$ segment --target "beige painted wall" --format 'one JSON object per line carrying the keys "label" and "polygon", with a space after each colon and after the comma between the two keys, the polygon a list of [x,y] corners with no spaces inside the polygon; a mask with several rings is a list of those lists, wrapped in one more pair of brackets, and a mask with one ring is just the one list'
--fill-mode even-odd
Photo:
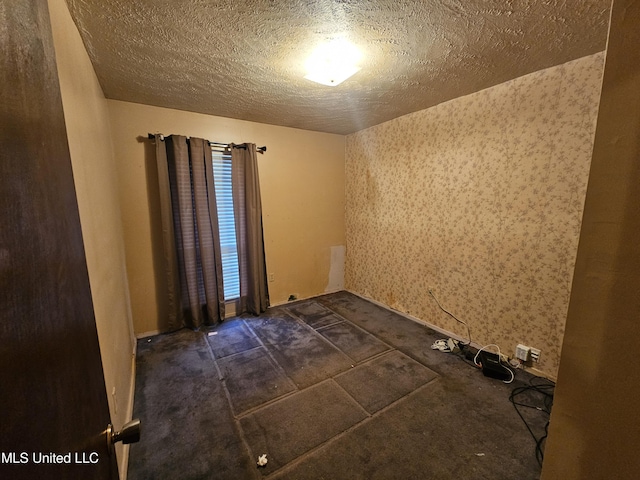
{"label": "beige painted wall", "polygon": [[141,334],[166,330],[166,303],[164,292],[156,166],[151,142],[145,139],[148,133],[179,134],[223,142],[249,142],[267,146],[267,153],[258,157],[262,198],[267,272],[274,277],[269,283],[271,305],[285,303],[291,293],[303,298],[341,289],[343,285],[340,247],[344,245],[344,158],[345,140],[343,136],[300,130],[118,101],[108,101],[118,173],[127,253],[127,265],[135,333]]}
{"label": "beige painted wall", "polygon": [[556,376],[565,324],[592,149],[604,55],[597,54],[532,74],[353,134],[347,137],[346,168],[346,213],[347,255],[345,279],[346,288],[466,338],[466,329],[440,310],[428,293],[430,287],[443,306],[470,325],[472,341],[484,345],[496,342],[504,353],[512,355],[518,342],[543,350],[538,369],[552,377]]}
{"label": "beige painted wall", "polygon": [[[111,418],[115,427],[119,428],[131,418],[134,380],[134,340],[130,311],[124,247],[117,182],[106,102],[88,57],[64,0],[50,0],[49,5],[58,71],[83,237]],[[127,446],[118,445],[116,450],[122,479],[126,474]]]}
{"label": "beige painted wall", "polygon": [[632,0],[614,0],[612,12],[601,99],[592,162],[561,361],[542,473],[544,480],[634,479],[639,477],[640,415],[637,408],[640,395],[640,375],[637,364],[640,347],[640,48],[640,3]]}

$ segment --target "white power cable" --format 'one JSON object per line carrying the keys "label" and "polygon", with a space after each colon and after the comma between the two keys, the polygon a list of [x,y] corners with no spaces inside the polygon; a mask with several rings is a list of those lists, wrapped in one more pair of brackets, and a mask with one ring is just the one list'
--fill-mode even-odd
{"label": "white power cable", "polygon": [[429,289],[428,292],[430,295],[435,301],[437,305],[440,309],[441,310],[448,315],[458,322],[466,326],[467,327],[468,337],[468,341],[467,345],[471,345],[471,338],[470,329],[469,325],[465,322],[459,319],[454,315],[443,307],[433,293],[431,289]]}
{"label": "white power cable", "polygon": [[504,383],[510,383],[514,381],[515,376],[513,371],[505,365],[501,364],[502,359],[502,355],[499,346],[495,344],[487,344],[479,349],[474,358],[473,363],[478,367],[482,367],[477,361],[478,356],[480,352],[484,350],[488,347],[495,347],[497,350],[498,359],[498,363],[506,370],[510,373],[511,377],[510,381],[503,380]]}

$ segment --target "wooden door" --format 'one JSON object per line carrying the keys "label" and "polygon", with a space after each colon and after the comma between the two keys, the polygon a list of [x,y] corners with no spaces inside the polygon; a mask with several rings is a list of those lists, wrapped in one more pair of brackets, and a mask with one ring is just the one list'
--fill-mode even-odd
{"label": "wooden door", "polygon": [[49,18],[46,0],[0,0],[0,394],[0,478],[57,479],[118,479],[115,456],[109,456],[104,432],[110,420],[67,140]]}

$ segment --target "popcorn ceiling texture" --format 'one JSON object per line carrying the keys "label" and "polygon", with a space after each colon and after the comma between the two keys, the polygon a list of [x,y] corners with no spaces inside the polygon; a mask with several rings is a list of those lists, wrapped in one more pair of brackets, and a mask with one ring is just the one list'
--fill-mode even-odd
{"label": "popcorn ceiling texture", "polygon": [[419,112],[415,112],[348,136],[346,152],[346,288],[465,337],[465,328],[440,311],[427,292],[430,286],[443,306],[470,325],[473,342],[481,344],[497,343],[505,353],[512,354],[518,342],[543,350],[539,369],[554,378],[557,374],[591,158],[603,68],[604,54],[596,54],[548,69]]}
{"label": "popcorn ceiling texture", "polygon": [[[604,50],[611,0],[432,0],[317,0],[224,0],[216,1],[190,0],[66,0],[107,98],[258,122],[333,133],[348,134],[518,77]],[[304,61],[318,43],[346,34],[363,52],[362,70],[338,87],[324,87],[304,79]]]}

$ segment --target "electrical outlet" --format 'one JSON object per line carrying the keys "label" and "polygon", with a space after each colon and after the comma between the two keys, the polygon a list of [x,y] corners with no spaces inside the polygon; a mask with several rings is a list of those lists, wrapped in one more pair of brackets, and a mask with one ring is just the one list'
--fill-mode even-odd
{"label": "electrical outlet", "polygon": [[532,362],[539,362],[541,353],[541,350],[532,347],[530,350],[530,355]]}
{"label": "electrical outlet", "polygon": [[531,349],[530,347],[520,344],[518,344],[515,351],[516,355],[516,358],[521,360],[524,362],[528,361]]}
{"label": "electrical outlet", "polygon": [[274,273],[270,273],[269,276],[269,282],[274,282],[275,278],[275,277]]}

